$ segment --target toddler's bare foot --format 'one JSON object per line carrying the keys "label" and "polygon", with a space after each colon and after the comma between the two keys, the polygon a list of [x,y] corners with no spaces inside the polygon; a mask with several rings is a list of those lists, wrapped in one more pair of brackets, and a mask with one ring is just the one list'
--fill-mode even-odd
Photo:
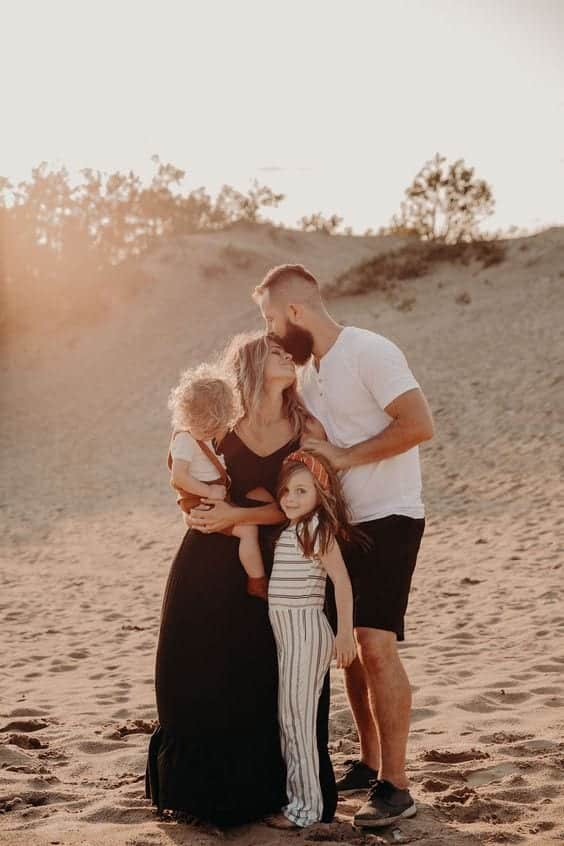
{"label": "toddler's bare foot", "polygon": [[268,579],[266,576],[260,577],[253,577],[247,576],[247,593],[252,596],[255,596],[267,601],[268,595]]}
{"label": "toddler's bare foot", "polygon": [[299,829],[299,827],[285,816],[281,811],[280,813],[267,816],[264,820],[266,824],[276,829],[289,830]]}

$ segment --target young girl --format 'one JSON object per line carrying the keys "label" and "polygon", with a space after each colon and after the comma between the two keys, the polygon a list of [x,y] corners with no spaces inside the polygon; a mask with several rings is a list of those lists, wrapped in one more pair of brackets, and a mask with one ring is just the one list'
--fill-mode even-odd
{"label": "young girl", "polygon": [[[288,521],[276,544],[268,593],[269,615],[277,646],[279,673],[279,721],[283,754],[287,767],[287,804],[278,815],[268,818],[268,822],[278,828],[303,827],[322,820],[324,808],[317,737],[317,712],[324,679],[334,655],[339,668],[349,666],[357,655],[353,631],[353,599],[351,585],[336,538],[353,535],[336,474],[324,459],[300,450],[289,455],[283,464],[278,487],[278,501]],[[338,621],[336,638],[323,611],[327,573],[334,584]]]}
{"label": "young girl", "polygon": [[[169,407],[172,412],[173,432],[169,451],[168,464],[171,474],[171,486],[178,492],[177,503],[186,514],[199,505],[202,497],[220,500],[226,499],[229,482],[223,457],[216,452],[216,444],[220,443],[234,421],[236,413],[236,404],[231,386],[210,365],[201,365],[195,369],[185,371],[182,375],[179,385],[172,390],[169,399]],[[247,593],[267,599],[267,582],[259,544],[258,527],[254,525],[237,525],[225,532],[239,538],[239,558],[247,574]],[[249,492],[253,499],[264,502],[271,502],[272,498],[266,490],[260,488]]]}

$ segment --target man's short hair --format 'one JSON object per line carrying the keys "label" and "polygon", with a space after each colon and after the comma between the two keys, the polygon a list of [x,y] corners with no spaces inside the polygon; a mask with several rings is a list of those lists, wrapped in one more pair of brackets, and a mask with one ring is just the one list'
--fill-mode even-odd
{"label": "man's short hair", "polygon": [[289,282],[295,279],[300,279],[306,282],[310,288],[310,293],[317,297],[320,293],[319,283],[310,271],[300,264],[284,264],[273,268],[269,271],[258,286],[254,290],[252,297],[256,302],[265,291],[273,292],[281,287],[284,283]]}

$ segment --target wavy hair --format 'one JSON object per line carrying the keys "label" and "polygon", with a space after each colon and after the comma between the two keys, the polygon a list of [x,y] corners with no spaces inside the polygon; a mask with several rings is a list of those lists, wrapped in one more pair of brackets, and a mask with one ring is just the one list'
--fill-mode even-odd
{"label": "wavy hair", "polygon": [[190,430],[195,427],[205,433],[205,440],[209,440],[230,427],[237,415],[237,407],[236,396],[232,386],[217,367],[207,364],[202,364],[197,367],[186,370],[181,374],[179,384],[170,391],[168,406],[172,414],[172,426],[175,431]]}
{"label": "wavy hair", "polygon": [[[300,470],[306,470],[312,478],[317,494],[317,504],[313,510],[299,519],[296,525],[296,533],[299,545],[304,555],[308,558],[324,556],[337,539],[358,543],[363,549],[369,549],[370,541],[366,534],[351,524],[349,510],[345,501],[337,472],[326,458],[318,453],[310,451],[323,466],[327,472],[329,482],[328,489],[324,488],[303,462],[291,460],[283,462],[278,481],[276,498],[278,502],[286,491],[290,478]],[[317,525],[312,525],[313,516],[317,516]],[[287,527],[287,522],[282,528]]]}
{"label": "wavy hair", "polygon": [[[260,420],[260,410],[263,397],[265,367],[272,343],[281,345],[277,338],[262,331],[237,334],[231,341],[221,357],[222,367],[233,381],[239,393],[241,417],[246,417],[252,420]],[[298,438],[302,433],[309,415],[298,394],[297,381],[285,388],[282,395],[283,405],[283,414],[290,422],[294,435]]]}

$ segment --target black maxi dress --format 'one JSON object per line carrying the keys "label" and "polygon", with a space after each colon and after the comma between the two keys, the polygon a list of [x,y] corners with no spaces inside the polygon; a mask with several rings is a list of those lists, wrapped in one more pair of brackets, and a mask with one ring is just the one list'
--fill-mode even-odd
{"label": "black maxi dress", "polygon": [[[281,756],[277,712],[277,656],[265,601],[246,594],[246,576],[238,557],[238,540],[229,536],[188,530],[173,562],[165,590],[156,660],[156,694],[159,723],[150,740],[146,774],[146,794],[159,809],[182,811],[221,826],[235,825],[258,819],[281,808],[285,801],[285,767]],[[260,486],[274,494],[282,460],[300,444],[295,439],[265,458],[255,454],[231,431],[220,444],[232,482],[231,499],[242,507],[260,504],[246,499],[246,493]],[[336,805],[335,781],[328,751],[329,680],[327,676],[319,707],[317,727],[325,821],[332,820]],[[272,565],[272,527],[262,527],[261,542],[267,572]]]}

